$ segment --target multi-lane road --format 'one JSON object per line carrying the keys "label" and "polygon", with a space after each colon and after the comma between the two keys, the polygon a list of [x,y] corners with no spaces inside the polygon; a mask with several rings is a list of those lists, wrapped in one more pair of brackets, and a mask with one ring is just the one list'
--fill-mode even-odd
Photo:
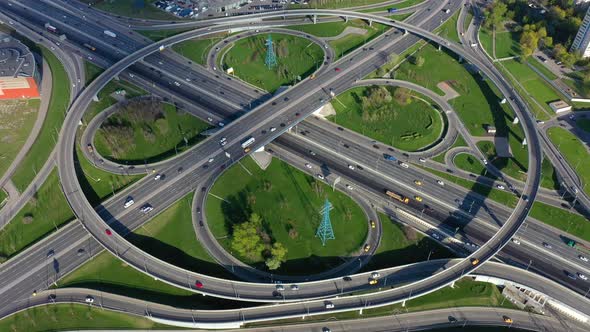
{"label": "multi-lane road", "polygon": [[[325,90],[328,86],[336,92],[343,91],[346,87],[347,83],[343,78],[344,74],[350,75],[353,69],[348,68],[343,71],[342,75],[329,71],[327,71],[318,77],[316,84],[325,84],[324,91],[320,86],[312,87],[296,87],[290,91],[270,101],[266,101],[263,105],[237,120],[235,124],[233,123],[225,127],[222,131],[224,136],[235,138],[230,141],[230,158],[221,163],[215,162],[213,166],[220,167],[218,166],[229,164],[235,156],[242,156],[241,148],[238,146],[242,138],[251,134],[247,131],[258,125],[257,132],[260,132],[260,123],[268,122],[265,127],[275,124],[274,125],[282,130],[277,130],[277,134],[285,130],[293,124],[297,123],[302,118],[323,103],[329,98],[329,94]],[[224,159],[215,140],[215,135],[214,138],[197,147],[190,153],[178,160],[178,164],[168,169],[166,173],[173,175],[166,181],[171,181],[164,186],[172,187],[172,183],[180,183],[181,177],[185,184],[190,183],[190,188],[197,188],[199,179],[207,172],[188,174],[191,168],[178,165],[196,165],[191,167],[195,169],[204,163],[201,157],[213,155],[217,159]],[[110,249],[117,254],[130,249],[122,238],[118,238],[117,234],[113,237],[107,237],[104,233],[104,227],[99,223],[95,223],[89,219],[95,218],[98,221],[102,220],[92,213],[95,213],[83,197],[79,197],[81,191],[77,192],[76,183],[70,181],[75,180],[75,173],[74,176],[64,183],[70,202],[85,225],[93,227],[92,231],[93,235],[100,239],[104,244],[108,244]],[[88,87],[88,91],[85,96],[83,92],[70,111],[68,124],[74,122],[77,116],[81,116],[85,108],[84,106],[98,89],[108,81],[113,74],[121,71],[128,65],[142,58],[148,54],[157,50],[157,45],[155,46],[148,46],[134,54],[130,55],[121,62],[111,68]],[[528,168],[533,170],[535,176],[529,176],[529,187],[525,187],[526,194],[533,200],[538,183],[534,183],[537,173],[534,168],[538,166],[539,159],[534,150],[535,142],[535,133],[527,138],[532,149],[532,156],[537,158],[530,158],[532,165]],[[60,159],[60,169],[63,180],[65,175],[70,176],[73,175],[67,173],[71,167],[71,159],[67,160],[67,156],[71,153],[73,145],[73,141],[66,137],[65,140],[66,144],[60,151],[60,157],[66,156]],[[521,218],[515,218],[513,228],[504,229],[505,234],[501,234],[498,241],[494,246],[482,249],[489,252],[489,254],[481,256],[482,260],[489,257],[508,240],[518,227]],[[381,22],[387,24],[392,24],[380,18],[369,15],[338,11],[301,11],[299,15],[308,13],[312,15],[318,14],[347,16],[368,18],[376,22]],[[361,61],[353,63],[351,58],[351,67],[356,69],[361,73],[365,73],[370,69],[374,68],[379,61],[383,62],[383,59],[379,59],[375,54],[371,54]],[[435,36],[402,24],[394,23],[394,24],[416,33],[420,33],[439,42],[444,46],[457,51],[461,52],[460,48],[439,39]],[[129,215],[129,218],[136,219],[141,219],[145,217],[130,212],[124,212],[120,207],[109,211],[108,213],[124,216]],[[144,186],[139,192],[156,192],[154,182],[150,179],[142,182],[139,187]],[[190,32],[178,37],[174,37],[165,42],[167,46],[184,38],[191,38],[198,34]],[[492,68],[487,68],[482,64],[480,68],[498,82],[502,83],[501,77],[496,77]],[[517,216],[527,209],[531,203],[520,200],[517,209]],[[307,111],[302,111],[300,115],[294,114],[290,105],[295,103]],[[221,27],[216,27],[209,30],[203,30],[199,32],[203,35],[228,29]],[[68,134],[75,132],[74,125],[65,125],[63,133]],[[263,143],[269,142],[274,137],[262,138],[257,136],[257,141]],[[102,217],[108,222],[113,220],[108,217],[104,218],[106,214],[107,208],[102,212]],[[146,256],[137,251],[137,258],[145,260]],[[342,84],[335,84],[336,79],[342,79]],[[470,268],[470,263],[464,261],[465,267]],[[183,167],[183,172],[179,173],[177,171],[179,167]],[[291,12],[282,15],[298,15]],[[163,206],[170,201],[162,200]],[[477,59],[469,59],[473,62],[477,62]],[[281,127],[280,124],[286,122],[285,126]],[[249,127],[248,124],[257,124]],[[244,125],[245,128],[236,128]],[[125,255],[131,254],[128,250]],[[326,82],[332,82],[333,84],[326,84]],[[272,113],[272,118],[267,115]],[[120,205],[121,201],[115,203]],[[131,255],[125,258],[130,259]],[[272,104],[277,102],[277,106]],[[531,187],[530,182],[534,182]],[[446,282],[442,279],[441,283]],[[111,240],[116,237],[115,241]],[[139,190],[135,188],[132,190]]]}

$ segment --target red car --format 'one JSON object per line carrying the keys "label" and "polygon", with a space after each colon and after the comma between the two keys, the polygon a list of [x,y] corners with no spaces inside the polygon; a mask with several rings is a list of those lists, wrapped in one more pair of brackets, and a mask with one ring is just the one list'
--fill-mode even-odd
{"label": "red car", "polygon": [[341,71],[340,70],[340,68],[336,67],[335,70],[337,72]]}
{"label": "red car", "polygon": [[111,236],[112,235],[112,231],[110,229],[106,229],[105,232],[108,236]]}
{"label": "red car", "polygon": [[196,281],[195,284],[196,287],[200,289],[201,288],[203,288],[203,283],[199,281]]}

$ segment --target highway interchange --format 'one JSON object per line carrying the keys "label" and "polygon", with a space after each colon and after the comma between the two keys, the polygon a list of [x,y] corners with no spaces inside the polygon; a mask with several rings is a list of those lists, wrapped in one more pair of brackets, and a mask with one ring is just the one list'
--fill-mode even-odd
{"label": "highway interchange", "polygon": [[[124,239],[119,237],[119,233],[124,234],[129,229],[133,229],[149,219],[135,211],[124,211],[121,200],[128,195],[139,198],[137,205],[148,200],[161,210],[186,193],[201,187],[203,180],[211,176],[212,170],[206,171],[198,168],[204,163],[203,156],[215,156],[216,161],[211,168],[218,170],[221,165],[228,165],[235,160],[236,155],[241,157],[242,153],[239,144],[243,138],[249,135],[251,128],[258,128],[257,132],[252,134],[257,138],[257,142],[262,144],[272,141],[275,137],[263,138],[259,136],[261,122],[265,123],[265,128],[273,125],[279,129],[276,136],[286,130],[319,107],[322,103],[321,99],[328,100],[330,96],[324,89],[332,89],[337,94],[345,90],[352,85],[357,75],[363,77],[385,60],[379,53],[374,51],[372,55],[363,57],[362,62],[354,59],[355,55],[361,52],[372,53],[367,51],[359,51],[341,59],[340,63],[349,61],[350,65],[339,74],[330,70],[319,71],[317,81],[292,88],[280,96],[269,100],[261,99],[262,104],[248,103],[248,108],[253,108],[250,112],[224,127],[219,134],[215,134],[211,139],[196,147],[190,152],[180,156],[161,168],[168,176],[165,186],[155,189],[156,185],[151,178],[147,177],[137,185],[109,200],[98,212],[100,216],[94,215],[94,211],[86,201],[76,183],[72,165],[71,155],[74,137],[65,135],[75,133],[77,124],[90,100],[113,75],[123,71],[127,66],[140,59],[144,58],[144,62],[152,60],[152,64],[161,62],[164,58],[159,54],[154,56],[146,57],[150,52],[158,51],[160,42],[146,47],[129,56],[109,69],[82,92],[74,103],[68,115],[68,120],[62,131],[62,139],[66,140],[59,145],[60,149],[58,153],[61,177],[70,180],[63,183],[70,203],[85,226],[101,244],[140,270],[144,270],[161,279],[181,287],[191,288],[191,282],[187,282],[187,275],[191,275],[188,279],[208,278],[191,272],[175,269],[158,260],[148,256],[140,250],[131,246]],[[510,211],[505,209],[494,214],[501,220],[509,220],[493,242],[483,246],[477,254],[482,262],[490,257],[508,241],[516,231],[526,213],[521,213],[527,210],[534,199],[538,180],[535,176],[529,176],[528,185],[524,187],[524,193],[530,197],[530,203],[520,199],[513,221],[509,219]],[[245,92],[248,88],[241,86],[233,89],[225,89],[223,108],[215,107],[216,113],[212,113],[206,108],[214,103],[205,97],[199,100],[201,115],[208,114],[218,121],[227,121],[233,119],[243,106],[247,105],[242,100],[255,100],[260,93]],[[275,288],[272,284],[250,285],[242,283],[234,283],[240,285],[239,291],[240,299],[274,301],[271,290]],[[325,128],[311,120],[296,126],[300,129],[311,128],[310,132],[317,137],[317,142],[321,141],[326,150],[334,149],[340,142],[332,136],[334,132]],[[374,48],[384,53],[389,52],[396,47],[398,52],[412,44],[418,39],[412,35],[402,37],[400,32],[391,33],[391,38],[400,38],[394,44],[384,38],[375,41]],[[536,133],[534,121],[526,121],[528,118],[522,109],[514,108],[521,111],[521,118],[530,130],[528,138],[531,155],[529,169],[534,170],[540,161],[538,146],[535,142]],[[436,276],[442,280],[427,280],[433,284],[425,285],[424,292],[447,284],[454,278],[468,273],[471,268],[470,262],[466,260],[460,265],[449,270],[448,274],[453,274],[450,279]],[[341,159],[352,158],[356,164],[367,165],[366,169],[371,170],[372,163],[380,153],[376,151],[367,155],[360,153],[361,149],[348,149]],[[493,67],[488,67],[474,56],[465,53],[465,58],[479,67],[487,75],[508,95],[510,90],[507,84],[495,74]],[[369,186],[368,192],[372,191],[374,196],[383,196],[381,191],[375,189],[381,187],[384,180],[378,172],[370,175],[352,175],[352,181],[360,186],[367,181],[373,181],[379,185]],[[207,293],[233,298],[237,297],[236,292],[222,292],[227,289],[225,280],[206,279]],[[162,42],[167,48],[173,43],[199,35],[206,35],[221,31],[228,30],[223,25],[194,32],[185,33],[178,37],[172,37]],[[382,173],[384,168],[394,173],[397,181],[389,181],[401,186],[412,181],[420,172],[412,167],[411,173],[405,173],[407,179],[399,180],[401,173],[399,167],[391,165],[374,166]],[[325,296],[341,290],[321,286],[322,282],[317,282],[318,286],[302,287],[301,298],[312,298],[316,296]],[[365,18],[369,18],[375,22],[390,23],[385,20],[374,16],[342,11],[323,11],[319,10],[300,14],[285,13],[281,15],[303,15],[308,13],[322,15],[359,16]],[[447,42],[422,30],[416,29],[403,23],[395,23],[411,32],[421,33],[458,53],[462,55],[463,51],[459,46]],[[304,139],[298,139],[297,143],[292,143],[295,135],[284,135],[276,141],[279,147],[287,146],[292,151],[297,151],[297,145],[300,152],[307,150],[300,148],[307,143]],[[446,4],[436,4],[435,10],[423,12],[425,16],[432,15],[436,16],[423,24],[431,29],[439,25],[440,8]],[[220,153],[216,140],[222,134],[231,138],[227,149],[232,157],[228,160]],[[83,236],[84,232],[78,225],[66,228],[77,234],[64,248],[71,247],[71,251],[75,251],[74,241],[79,239],[77,245],[85,238],[89,241],[87,236]],[[163,74],[178,79],[182,79],[181,72],[186,73],[186,67],[170,66]],[[389,298],[384,297],[378,301],[396,301],[409,297],[407,289],[401,288],[391,292],[398,291],[397,297],[391,294]],[[104,233],[105,226],[101,224],[103,219],[117,232],[114,237],[107,237]],[[297,104],[302,114],[300,118],[295,117],[290,103]],[[137,73],[144,74],[149,78],[158,78],[150,74],[151,70],[139,68]],[[484,242],[496,232],[488,230],[485,238],[479,239],[479,244]],[[342,168],[342,161],[332,156],[329,165],[339,164]],[[358,275],[359,286],[366,283],[366,275]],[[441,195],[436,186],[432,185],[430,195]],[[456,188],[458,197],[465,196],[464,190]],[[194,88],[194,84],[187,84],[183,81],[183,87],[188,85],[187,90]],[[453,2],[453,10],[459,9],[460,3]],[[351,173],[334,166],[338,173]],[[528,226],[526,236],[530,236],[533,226]],[[183,167],[183,173],[175,172],[179,167]],[[246,123],[257,124],[257,125],[240,127]],[[72,259],[71,265],[79,264],[76,259]],[[239,22],[241,18],[234,18],[231,23]],[[245,22],[244,27],[249,28],[252,24]],[[414,296],[421,292],[414,288]],[[170,72],[173,68],[177,68],[176,74]],[[205,76],[195,76],[194,81]],[[102,34],[101,28],[97,28],[98,34]],[[287,126],[281,127],[280,124],[286,122]],[[421,21],[422,17],[417,17],[415,21]],[[355,300],[341,304],[345,306]],[[371,304],[376,304],[378,300],[372,300]],[[121,43],[120,47],[131,44]],[[193,71],[195,75],[199,75],[199,71]],[[240,84],[236,82],[230,82],[236,86]],[[478,209],[476,216],[480,213],[485,214]],[[180,96],[184,97],[183,92],[179,91]],[[134,65],[132,69],[137,69],[138,65]],[[273,113],[272,117],[267,117],[269,113]],[[485,204],[494,205],[491,201]],[[449,210],[447,201],[445,208]],[[98,246],[94,245],[94,249],[98,250]],[[253,287],[250,294],[248,288]],[[223,79],[219,78],[224,83],[228,83]],[[28,1],[22,1],[25,6]],[[177,187],[182,186],[182,191]],[[423,284],[417,283],[416,287]],[[329,158],[322,155],[321,158]],[[146,195],[141,193],[151,193]],[[124,250],[125,254],[121,255]]]}

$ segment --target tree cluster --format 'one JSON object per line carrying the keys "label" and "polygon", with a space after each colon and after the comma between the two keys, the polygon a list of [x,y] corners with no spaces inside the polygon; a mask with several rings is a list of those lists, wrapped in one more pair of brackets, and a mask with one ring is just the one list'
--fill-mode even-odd
{"label": "tree cluster", "polygon": [[579,56],[567,51],[570,47],[581,24],[587,9],[589,5],[577,5],[571,0],[540,0],[539,3],[545,7],[538,6],[527,0],[499,0],[491,2],[484,12],[485,17],[484,26],[492,29],[505,21],[514,20],[523,27],[520,43],[522,52],[525,57],[531,55],[537,47],[556,48],[556,58],[566,64],[572,64],[579,59]]}
{"label": "tree cluster", "polygon": [[242,256],[254,260],[261,256],[265,258],[265,263],[270,270],[275,270],[279,268],[282,263],[286,261],[287,249],[281,243],[276,242],[271,245],[271,238],[264,229],[261,216],[255,213],[250,215],[249,220],[235,225],[233,231],[231,242],[232,249]]}

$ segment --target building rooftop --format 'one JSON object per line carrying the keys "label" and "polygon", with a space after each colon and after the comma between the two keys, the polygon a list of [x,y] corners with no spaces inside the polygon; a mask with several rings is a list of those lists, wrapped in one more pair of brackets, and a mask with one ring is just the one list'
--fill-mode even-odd
{"label": "building rooftop", "polygon": [[35,60],[33,55],[30,51],[27,46],[26,46],[18,40],[8,35],[0,33],[0,77],[33,77],[35,73]]}

